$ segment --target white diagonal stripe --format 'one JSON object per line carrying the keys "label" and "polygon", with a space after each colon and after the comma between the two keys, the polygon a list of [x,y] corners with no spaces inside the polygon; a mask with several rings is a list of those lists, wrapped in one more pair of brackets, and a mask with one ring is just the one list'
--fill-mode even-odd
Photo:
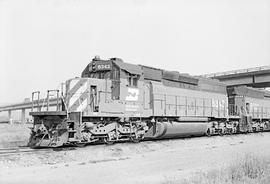
{"label": "white diagonal stripe", "polygon": [[87,88],[87,82],[83,84],[75,93],[76,94],[73,94],[71,98],[69,100],[69,107],[71,107],[76,101],[77,100],[78,100],[83,93],[86,92]]}
{"label": "white diagonal stripe", "polygon": [[80,102],[82,103],[78,106],[77,111],[84,111],[87,106],[87,98],[82,102]]}
{"label": "white diagonal stripe", "polygon": [[70,82],[69,86],[69,90],[71,90],[79,81],[79,79],[72,79]]}

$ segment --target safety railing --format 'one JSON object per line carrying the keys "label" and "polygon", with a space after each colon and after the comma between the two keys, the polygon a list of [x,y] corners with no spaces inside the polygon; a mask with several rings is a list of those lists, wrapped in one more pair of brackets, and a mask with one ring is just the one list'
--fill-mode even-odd
{"label": "safety railing", "polygon": [[34,99],[37,93],[37,101],[36,99],[37,103],[38,111],[40,111],[40,107],[39,109],[40,105],[40,91],[36,91],[32,92],[32,105],[31,110],[33,113],[34,107]]}
{"label": "safety railing", "polygon": [[[62,95],[60,99],[59,92],[59,90],[57,89],[53,90],[47,90],[47,97],[43,99],[40,98],[40,91],[36,91],[32,92],[32,104],[31,111],[33,112],[36,107],[38,112],[39,111],[40,111],[46,107],[46,111],[49,111],[49,107],[52,105],[55,105],[56,107],[56,111],[60,111],[61,109],[61,101]],[[56,98],[51,98],[51,97],[55,97]],[[55,103],[56,100],[56,105]]]}

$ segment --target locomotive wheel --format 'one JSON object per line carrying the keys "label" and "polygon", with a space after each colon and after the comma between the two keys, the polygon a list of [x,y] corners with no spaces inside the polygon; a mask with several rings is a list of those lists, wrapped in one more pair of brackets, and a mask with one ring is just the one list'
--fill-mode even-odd
{"label": "locomotive wheel", "polygon": [[206,136],[210,137],[211,136],[210,129],[207,129]]}
{"label": "locomotive wheel", "polygon": [[134,143],[138,143],[142,140],[140,138],[132,137],[130,137],[130,140]]}
{"label": "locomotive wheel", "polygon": [[225,135],[224,134],[224,133],[221,129],[219,132],[220,137],[221,136]]}
{"label": "locomotive wheel", "polygon": [[109,140],[108,136],[107,138],[106,136],[103,140],[106,144],[110,145],[114,144],[114,141],[113,140]]}

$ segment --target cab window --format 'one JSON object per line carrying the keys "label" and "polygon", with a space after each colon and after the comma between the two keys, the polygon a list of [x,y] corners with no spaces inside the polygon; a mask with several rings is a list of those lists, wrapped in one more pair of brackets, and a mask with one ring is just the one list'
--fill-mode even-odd
{"label": "cab window", "polygon": [[136,75],[129,74],[127,79],[128,81],[128,85],[130,86],[137,87],[138,85],[138,78],[140,78]]}

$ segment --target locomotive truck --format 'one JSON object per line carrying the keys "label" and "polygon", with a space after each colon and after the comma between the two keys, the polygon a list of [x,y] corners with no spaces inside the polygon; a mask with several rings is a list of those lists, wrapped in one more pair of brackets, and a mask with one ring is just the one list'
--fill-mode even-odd
{"label": "locomotive truck", "polygon": [[[174,71],[168,71],[151,67],[126,63],[118,58],[112,58],[105,60],[95,57],[86,67],[83,71],[80,78],[73,78],[66,81],[65,90],[60,96],[57,89],[57,109],[53,110],[38,108],[29,113],[33,116],[33,126],[28,145],[35,148],[42,147],[57,147],[67,145],[79,146],[94,143],[104,143],[111,144],[115,142],[126,141],[138,142],[142,140],[173,138],[195,136],[242,133],[265,131],[270,130],[270,92],[250,88],[245,86],[229,87],[216,80],[192,76]],[[49,90],[47,96],[48,104],[50,95],[53,91]],[[33,104],[40,101],[32,99]]]}

